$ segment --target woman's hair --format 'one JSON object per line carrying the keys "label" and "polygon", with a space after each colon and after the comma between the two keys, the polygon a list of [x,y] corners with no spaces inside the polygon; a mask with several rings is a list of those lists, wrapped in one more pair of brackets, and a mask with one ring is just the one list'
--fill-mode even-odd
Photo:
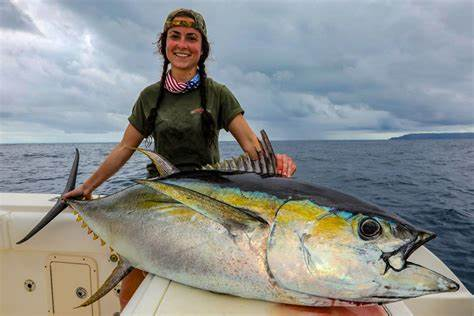
{"label": "woman's hair", "polygon": [[[202,53],[198,63],[198,68],[200,79],[200,86],[199,84],[201,107],[203,110],[201,114],[201,127],[202,133],[209,146],[215,145],[214,142],[216,134],[215,122],[211,114],[207,109],[206,79],[207,75],[205,69],[205,62],[209,55],[210,47],[207,37],[202,34],[202,48],[201,46]],[[160,34],[157,44],[158,52],[164,57],[163,67],[160,82],[161,82],[157,100],[156,106],[152,108],[150,114],[145,123],[145,130],[147,135],[151,135],[154,129],[158,109],[160,104],[163,99],[165,90],[165,81],[167,73],[167,69],[170,62],[166,55],[166,49],[167,31],[165,31]]]}

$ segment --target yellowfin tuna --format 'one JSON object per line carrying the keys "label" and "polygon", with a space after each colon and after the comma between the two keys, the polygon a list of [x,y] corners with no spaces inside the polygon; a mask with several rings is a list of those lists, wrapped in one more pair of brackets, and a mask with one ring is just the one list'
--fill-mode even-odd
{"label": "yellowfin tuna", "polygon": [[[246,155],[201,170],[181,172],[157,154],[143,151],[156,165],[162,176],[148,180],[137,180],[138,184],[110,196],[90,201],[69,200],[59,202],[21,242],[30,238],[69,205],[77,212],[94,236],[112,247],[119,256],[119,264],[101,288],[81,306],[89,305],[104,295],[135,267],[174,281],[207,290],[255,299],[308,306],[323,306],[385,303],[423,295],[457,290],[459,286],[453,281],[431,270],[407,261],[408,257],[420,246],[436,236],[432,233],[418,229],[402,219],[366,202],[334,190],[275,176],[275,158],[266,134],[262,134],[264,150],[257,161],[250,161]],[[77,154],[65,192],[74,188],[78,161]]]}

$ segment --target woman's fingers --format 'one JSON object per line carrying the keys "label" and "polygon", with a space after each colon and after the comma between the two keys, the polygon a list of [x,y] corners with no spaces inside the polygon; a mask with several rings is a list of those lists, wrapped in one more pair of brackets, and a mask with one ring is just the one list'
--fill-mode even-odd
{"label": "woman's fingers", "polygon": [[289,177],[293,175],[296,170],[296,166],[292,158],[285,154],[276,154],[277,174],[281,175],[285,177]]}
{"label": "woman's fingers", "polygon": [[296,172],[296,165],[290,157],[291,163],[289,165],[289,173],[287,173],[291,176],[295,174],[294,173]]}
{"label": "woman's fingers", "polygon": [[280,161],[281,160],[280,156],[282,155],[278,154],[275,154],[276,162],[276,172],[277,174],[281,174],[281,171],[282,165]]}
{"label": "woman's fingers", "polygon": [[278,175],[282,175],[283,169],[283,159],[281,154],[275,154],[276,160],[276,172]]}
{"label": "woman's fingers", "polygon": [[64,200],[70,198],[80,195],[81,195],[81,190],[80,192],[79,188],[77,188],[73,190],[66,193],[62,195],[62,199]]}
{"label": "woman's fingers", "polygon": [[284,177],[288,177],[288,167],[289,163],[288,158],[290,158],[286,155],[283,155],[283,170],[282,174]]}
{"label": "woman's fingers", "polygon": [[62,199],[65,200],[71,198],[78,197],[82,197],[87,200],[91,200],[92,198],[92,192],[88,192],[85,190],[83,185],[82,185],[77,188],[66,193],[62,195]]}
{"label": "woman's fingers", "polygon": [[84,199],[88,200],[92,200],[92,194],[90,193],[86,194],[83,195]]}
{"label": "woman's fingers", "polygon": [[291,157],[284,155],[285,156],[283,160],[284,161],[283,174],[286,177],[290,177],[295,173],[296,169],[296,165]]}

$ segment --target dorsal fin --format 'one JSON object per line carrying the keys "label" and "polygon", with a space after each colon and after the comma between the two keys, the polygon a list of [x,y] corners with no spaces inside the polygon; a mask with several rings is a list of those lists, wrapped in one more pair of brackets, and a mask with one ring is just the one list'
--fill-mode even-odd
{"label": "dorsal fin", "polygon": [[264,152],[266,161],[265,163],[269,166],[267,168],[272,174],[276,174],[276,156],[274,152],[273,148],[267,134],[266,134],[265,130],[261,130],[261,134],[263,142],[264,143],[260,142]]}
{"label": "dorsal fin", "polygon": [[141,148],[132,148],[142,153],[148,157],[152,162],[156,168],[161,178],[172,174],[180,172],[180,170],[176,168],[176,167],[163,157],[160,155],[154,152]]}
{"label": "dorsal fin", "polygon": [[222,161],[211,165],[209,164],[201,168],[204,170],[216,170],[229,172],[230,171],[237,171],[257,173],[263,176],[276,176],[276,157],[273,148],[265,131],[261,131],[262,140],[259,139],[260,145],[262,150],[258,152],[258,160],[251,160],[248,154],[244,153],[243,155]]}

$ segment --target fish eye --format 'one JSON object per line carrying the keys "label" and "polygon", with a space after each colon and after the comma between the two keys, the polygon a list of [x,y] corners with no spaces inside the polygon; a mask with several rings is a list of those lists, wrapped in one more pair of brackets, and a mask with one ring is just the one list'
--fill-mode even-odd
{"label": "fish eye", "polygon": [[359,229],[359,235],[360,235],[362,239],[366,240],[373,239],[377,237],[381,234],[382,230],[382,228],[379,222],[372,218],[369,217],[364,219],[360,222]]}

